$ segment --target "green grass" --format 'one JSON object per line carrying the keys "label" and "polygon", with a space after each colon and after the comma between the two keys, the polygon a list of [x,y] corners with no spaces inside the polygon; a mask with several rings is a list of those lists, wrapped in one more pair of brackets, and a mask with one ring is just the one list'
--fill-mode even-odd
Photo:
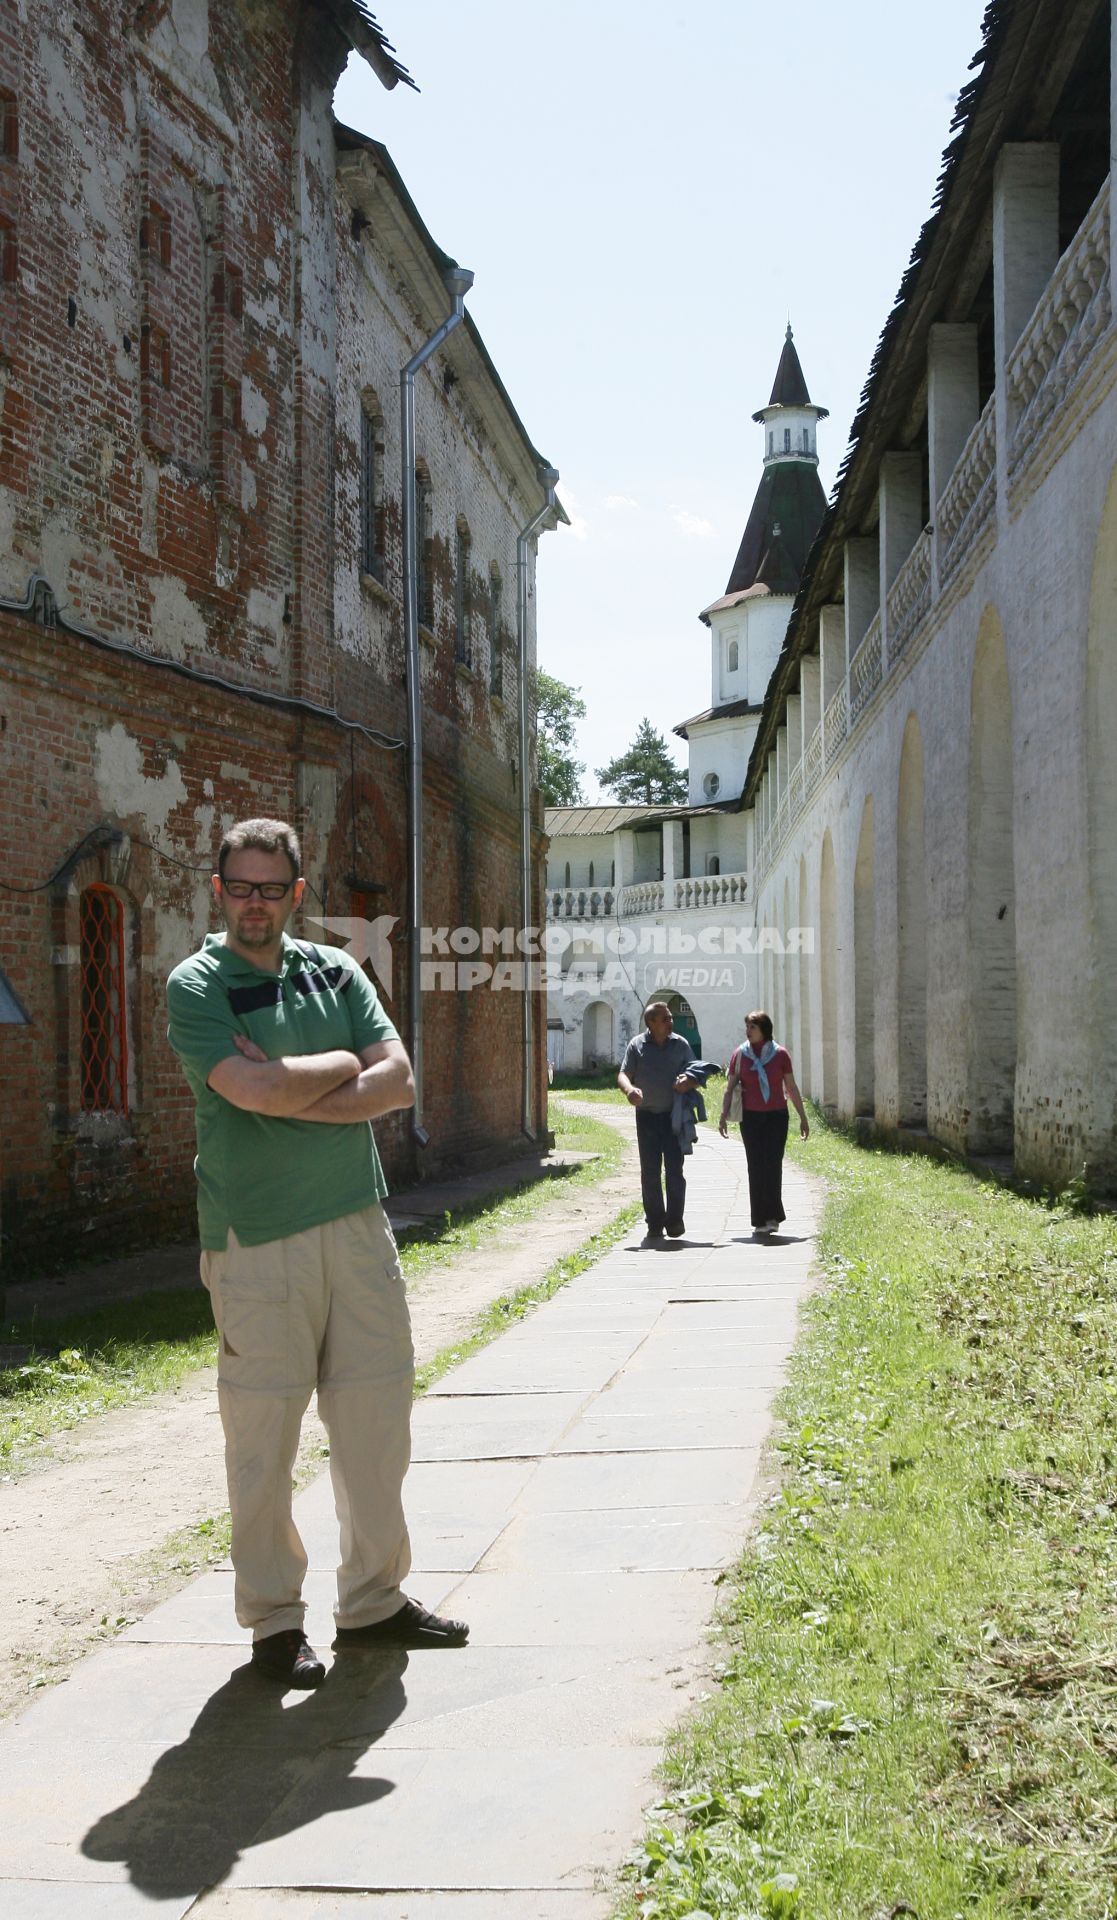
{"label": "green grass", "polygon": [[556,1073],[551,1090],[553,1095],[566,1095],[579,1100],[590,1100],[613,1105],[624,1106],[628,1104],[625,1096],[616,1084],[616,1067],[609,1069],[607,1074],[570,1074]]}
{"label": "green grass", "polygon": [[[24,1364],[0,1370],[0,1472],[18,1470],[45,1452],[52,1437],[90,1417],[182,1385],[198,1369],[216,1364],[216,1343],[207,1295],[198,1287],[185,1292],[156,1293],[82,1314],[23,1327],[13,1323],[2,1329],[5,1342],[29,1344],[33,1350]],[[594,1185],[618,1166],[624,1148],[615,1131],[601,1122],[567,1115],[557,1108],[551,1121],[559,1147],[600,1156],[570,1173],[550,1176],[518,1192],[492,1198],[403,1238],[400,1253],[405,1273],[412,1280],[448,1263],[460,1252],[480,1248],[498,1232],[525,1227],[562,1192]]]}
{"label": "green grass", "polygon": [[1117,1224],[1019,1198],[949,1165],[862,1149],[815,1119],[811,1142],[794,1153],[831,1183],[820,1246],[826,1284],[806,1306],[806,1326],[782,1400],[781,1485],[766,1501],[759,1530],[721,1591],[726,1628],[718,1694],[672,1742],[666,1797],[650,1823],[618,1910],[650,1920],[882,1920],[905,1914],[924,1920],[1106,1920],[1117,1912],[1117,1553],[1115,1539],[1117,1431]]}

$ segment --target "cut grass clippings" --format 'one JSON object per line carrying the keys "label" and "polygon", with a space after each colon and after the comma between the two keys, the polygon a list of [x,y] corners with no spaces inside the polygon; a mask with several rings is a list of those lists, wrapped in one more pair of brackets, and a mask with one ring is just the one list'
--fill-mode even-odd
{"label": "cut grass clippings", "polygon": [[802,1162],[830,1182],[820,1246],[824,1286],[805,1304],[804,1331],[780,1405],[782,1485],[766,1502],[759,1530],[723,1587],[724,1665],[716,1698],[673,1739],[667,1794],[651,1819],[618,1911],[650,1920],[1019,1920],[1106,1920],[1117,1912],[1117,1477],[1117,1223],[1020,1198],[951,1165],[864,1149],[818,1121]]}
{"label": "cut grass clippings", "polygon": [[[181,1386],[200,1368],[216,1365],[216,1342],[207,1294],[198,1287],[184,1292],[155,1293],[25,1329],[16,1324],[4,1328],[4,1340],[31,1347],[23,1362],[0,1370],[0,1474],[20,1470],[46,1451],[53,1436],[97,1415]],[[572,1171],[546,1177],[521,1190],[495,1196],[401,1238],[400,1255],[406,1277],[413,1280],[452,1260],[460,1251],[480,1248],[492,1234],[527,1223],[552,1201],[558,1181],[563,1191],[592,1186],[617,1168],[624,1148],[615,1130],[590,1118],[566,1114],[559,1107],[551,1117],[558,1147],[599,1156]]]}

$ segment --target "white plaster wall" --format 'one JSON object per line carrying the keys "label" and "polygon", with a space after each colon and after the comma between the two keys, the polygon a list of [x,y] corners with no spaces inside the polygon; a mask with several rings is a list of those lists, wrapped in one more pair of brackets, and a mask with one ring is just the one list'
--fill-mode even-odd
{"label": "white plaster wall", "polygon": [[715,719],[689,728],[689,768],[688,797],[690,805],[699,806],[711,803],[703,785],[708,772],[716,772],[720,783],[716,798],[718,803],[737,797],[743,789],[749,758],[759,722],[759,716],[745,716],[734,719]]}
{"label": "white plaster wall", "polygon": [[[815,919],[822,838],[833,834],[837,884],[839,1109],[853,1111],[853,875],[864,800],[874,798],[876,1117],[885,1126],[897,1122],[897,1037],[896,812],[901,744],[909,712],[917,715],[923,740],[928,921],[928,1126],[934,1134],[961,1148],[966,1138],[969,721],[975,644],[984,611],[994,606],[1004,631],[1009,671],[1014,769],[1013,827],[1016,892],[1018,1031],[1016,1157],[1018,1169],[1047,1180],[1071,1178],[1112,1133],[1113,1115],[1094,1090],[1090,880],[1087,810],[1087,622],[1097,534],[1117,444],[1117,389],[1109,390],[1029,497],[1011,499],[1017,516],[1002,525],[987,556],[955,580],[882,688],[852,749],[824,779],[772,867],[757,879],[759,916],[774,914],[787,878],[794,889],[801,855],[806,861]],[[809,1090],[821,1097],[821,1005],[818,952],[809,966],[812,1060],[802,1071]]]}

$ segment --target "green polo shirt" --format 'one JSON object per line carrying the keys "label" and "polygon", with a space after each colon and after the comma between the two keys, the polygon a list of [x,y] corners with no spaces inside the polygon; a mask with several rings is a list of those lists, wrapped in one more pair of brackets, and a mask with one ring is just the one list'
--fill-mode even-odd
{"label": "green polo shirt", "polygon": [[236,1108],[207,1085],[209,1075],[221,1061],[237,1054],[233,1035],[246,1035],[272,1059],[346,1049],[358,1054],[375,1043],[399,1038],[367,976],[342,949],[315,946],[316,959],[284,935],[281,973],[265,972],[226,949],[223,936],[208,935],[201,949],[174,969],[167,982],[170,1044],[179,1056],[196,1100],[198,1208],[202,1248],[224,1250],[230,1226],[243,1245],[260,1245],[359,1210],[385,1197],[387,1190],[370,1123],[330,1124],[261,1115]]}

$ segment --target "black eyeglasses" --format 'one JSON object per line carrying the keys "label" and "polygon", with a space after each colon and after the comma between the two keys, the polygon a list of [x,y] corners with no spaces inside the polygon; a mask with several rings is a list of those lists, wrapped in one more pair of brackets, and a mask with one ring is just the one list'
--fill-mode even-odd
{"label": "black eyeglasses", "polygon": [[230,897],[239,900],[247,900],[255,893],[259,893],[262,899],[275,902],[281,900],[290,892],[294,882],[290,880],[286,883],[274,882],[255,883],[245,880],[227,879],[222,881],[222,891]]}

